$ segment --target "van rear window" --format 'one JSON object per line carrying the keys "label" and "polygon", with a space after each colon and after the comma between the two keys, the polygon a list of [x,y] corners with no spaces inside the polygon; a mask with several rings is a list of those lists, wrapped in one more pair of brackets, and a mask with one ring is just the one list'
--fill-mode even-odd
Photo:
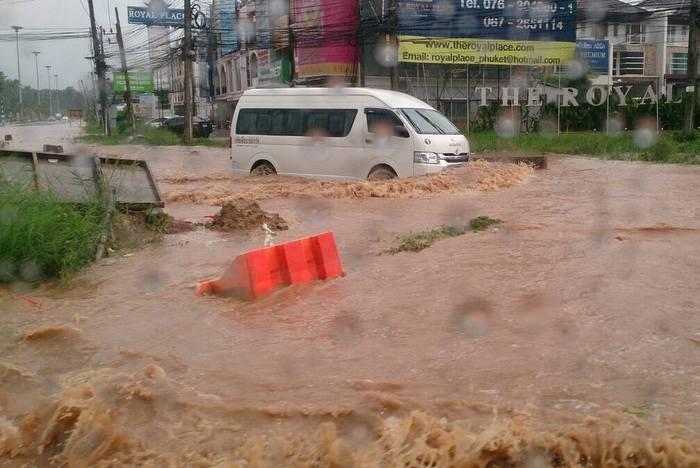
{"label": "van rear window", "polygon": [[346,137],[351,129],[357,114],[357,109],[243,109],[239,111],[236,127],[236,134],[241,135],[309,136]]}

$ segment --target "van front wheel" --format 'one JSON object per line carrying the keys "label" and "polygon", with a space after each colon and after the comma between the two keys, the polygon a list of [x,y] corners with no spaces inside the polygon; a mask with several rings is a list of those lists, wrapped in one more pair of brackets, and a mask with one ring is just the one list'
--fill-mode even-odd
{"label": "van front wheel", "polygon": [[397,176],[393,169],[388,166],[378,166],[372,169],[369,174],[368,179],[370,181],[377,181],[388,180],[396,178]]}
{"label": "van front wheel", "polygon": [[273,165],[268,162],[264,161],[255,165],[252,169],[250,174],[253,176],[266,176],[275,175],[276,171]]}

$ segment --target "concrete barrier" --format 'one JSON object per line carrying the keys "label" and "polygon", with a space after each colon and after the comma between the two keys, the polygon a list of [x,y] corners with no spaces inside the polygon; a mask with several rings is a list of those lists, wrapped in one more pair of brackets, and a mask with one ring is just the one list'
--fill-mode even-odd
{"label": "concrete barrier", "polygon": [[258,299],[279,287],[306,283],[334,278],[344,275],[333,232],[328,231],[317,235],[247,252],[238,256],[230,265],[219,279],[200,283],[195,290],[197,295],[213,294],[233,296],[248,300]]}

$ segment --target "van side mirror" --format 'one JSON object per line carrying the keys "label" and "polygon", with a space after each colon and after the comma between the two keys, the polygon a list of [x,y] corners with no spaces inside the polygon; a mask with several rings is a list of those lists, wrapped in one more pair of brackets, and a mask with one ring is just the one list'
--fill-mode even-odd
{"label": "van side mirror", "polygon": [[405,138],[409,138],[410,136],[409,132],[408,131],[404,126],[400,125],[396,125],[395,127],[394,125],[394,134],[396,137]]}

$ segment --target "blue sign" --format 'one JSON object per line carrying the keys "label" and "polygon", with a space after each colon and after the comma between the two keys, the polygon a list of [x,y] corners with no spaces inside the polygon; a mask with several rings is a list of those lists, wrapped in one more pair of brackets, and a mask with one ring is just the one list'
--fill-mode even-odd
{"label": "blue sign", "polygon": [[222,0],[216,4],[215,16],[216,15],[215,21],[217,25],[220,36],[219,44],[222,55],[224,55],[240,50],[240,45],[236,28],[236,11],[235,0]]}
{"label": "blue sign", "polygon": [[184,10],[180,9],[157,8],[139,7],[127,6],[128,23],[135,24],[144,24],[150,26],[163,26],[184,27],[184,19],[185,17]]}
{"label": "blue sign", "polygon": [[576,55],[586,61],[591,70],[604,74],[608,74],[609,70],[609,40],[584,40],[576,40]]}
{"label": "blue sign", "polygon": [[576,42],[576,0],[547,0],[537,1],[515,0],[398,0],[399,33],[404,36],[506,40],[521,41],[545,41]]}

